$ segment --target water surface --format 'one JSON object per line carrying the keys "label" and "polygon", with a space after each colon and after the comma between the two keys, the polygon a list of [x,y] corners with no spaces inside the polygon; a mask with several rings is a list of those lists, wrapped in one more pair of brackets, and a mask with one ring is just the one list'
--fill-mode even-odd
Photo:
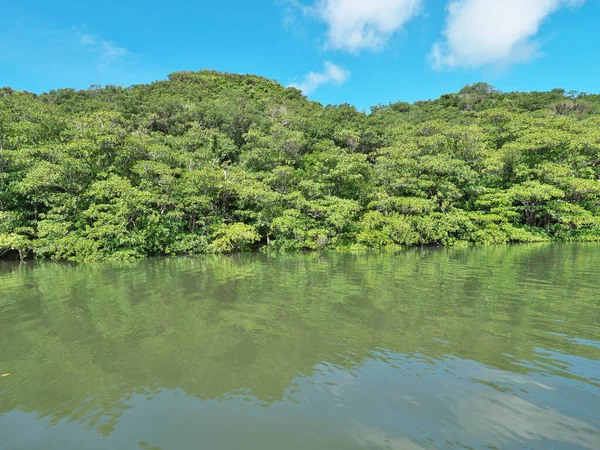
{"label": "water surface", "polygon": [[176,450],[199,449],[435,449],[439,448],[524,449],[600,449],[600,244],[541,245],[441,250],[412,250],[395,255],[301,254],[272,257],[252,254],[226,257],[160,258],[136,262],[81,265],[50,263],[0,263],[0,374],[11,374],[0,378],[0,449],[149,449]]}

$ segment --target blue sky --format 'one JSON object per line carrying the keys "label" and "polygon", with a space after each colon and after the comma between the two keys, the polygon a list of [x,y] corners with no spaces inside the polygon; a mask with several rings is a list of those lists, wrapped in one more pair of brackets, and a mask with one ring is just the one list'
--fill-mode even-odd
{"label": "blue sky", "polygon": [[600,92],[600,39],[597,34],[600,21],[600,0],[231,0],[227,2],[110,0],[91,2],[32,0],[26,1],[2,0],[0,8],[0,85],[37,92],[63,87],[86,88],[92,84],[131,85],[166,78],[169,73],[181,70],[213,69],[239,73],[252,73],[275,79],[283,84],[299,86],[312,99],[325,103],[351,103],[362,109],[376,104],[436,98],[443,93],[455,92],[468,83],[487,81],[502,90],[546,90],[558,87],[576,91]]}

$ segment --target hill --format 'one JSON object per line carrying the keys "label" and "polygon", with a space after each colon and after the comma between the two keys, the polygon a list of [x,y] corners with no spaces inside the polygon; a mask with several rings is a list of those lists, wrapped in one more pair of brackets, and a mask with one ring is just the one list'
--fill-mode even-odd
{"label": "hill", "polygon": [[600,240],[600,96],[555,89],[551,92],[503,93],[484,83],[467,86],[459,92],[428,101],[375,106],[368,115],[347,104],[326,106],[307,100],[300,91],[257,76],[202,71],[173,73],[166,81],[128,87],[93,86],[86,90],[63,89],[38,95],[5,88],[0,89],[0,253],[18,252],[45,258],[81,260],[139,257],[149,255],[240,251],[259,245],[272,250],[329,249],[395,249],[418,244],[457,245],[496,244],[550,240]]}

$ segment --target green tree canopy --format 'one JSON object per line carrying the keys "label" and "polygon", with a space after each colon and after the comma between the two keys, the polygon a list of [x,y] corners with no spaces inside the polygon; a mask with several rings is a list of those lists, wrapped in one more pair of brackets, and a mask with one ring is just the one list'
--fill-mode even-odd
{"label": "green tree canopy", "polygon": [[397,102],[372,108],[369,114],[348,104],[324,106],[306,99],[299,91],[258,76],[184,71],[148,85],[91,87],[86,90],[61,89],[38,95],[6,88],[0,89],[0,254],[80,260],[140,257],[144,255],[241,251],[255,246],[270,249],[400,248],[417,244],[462,245],[554,240],[600,240],[600,95],[569,93],[559,88],[548,92],[504,93],[485,83],[476,83],[438,99],[413,103]]}

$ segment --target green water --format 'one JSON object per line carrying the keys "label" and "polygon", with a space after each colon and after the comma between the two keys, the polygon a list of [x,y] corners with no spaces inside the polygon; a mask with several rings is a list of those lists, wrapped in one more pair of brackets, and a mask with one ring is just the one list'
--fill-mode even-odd
{"label": "green water", "polygon": [[0,263],[0,374],[11,373],[0,379],[0,450],[11,449],[184,449],[435,449],[439,448],[566,449],[600,449],[600,244],[566,244],[442,250],[415,250],[393,255],[317,254],[154,259],[118,264]]}

